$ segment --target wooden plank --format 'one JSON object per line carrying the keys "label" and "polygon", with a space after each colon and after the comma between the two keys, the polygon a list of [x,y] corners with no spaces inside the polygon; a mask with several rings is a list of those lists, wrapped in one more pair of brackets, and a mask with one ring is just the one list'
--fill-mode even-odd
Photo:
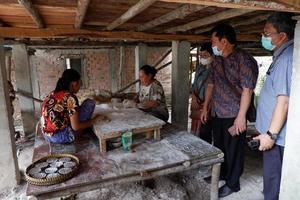
{"label": "wooden plank", "polygon": [[[110,184],[117,184],[142,180],[155,177],[186,170],[198,168],[201,166],[209,166],[223,161],[223,153],[218,149],[198,138],[186,132],[179,132],[175,130],[174,134],[166,134],[163,140],[149,143],[143,142],[136,146],[134,152],[125,152],[121,149],[116,149],[111,151],[104,155],[99,155],[99,146],[94,142],[92,137],[88,134],[84,135],[76,143],[76,155],[83,164],[79,173],[71,179],[63,183],[49,186],[36,186],[28,184],[27,191],[27,195],[34,195],[40,198],[45,198],[63,196],[74,193],[89,191]],[[43,139],[36,137],[35,150],[34,148],[33,162],[49,154],[48,145]],[[147,177],[142,176],[145,171],[150,175]]]}
{"label": "wooden plank", "polygon": [[163,2],[178,3],[186,3],[202,5],[209,6],[213,6],[227,8],[243,9],[260,10],[271,10],[276,11],[295,12],[300,13],[300,9],[295,7],[289,6],[287,6],[281,3],[277,3],[273,0],[274,1],[263,1],[251,0],[253,1],[245,0],[234,1],[214,0],[158,0]]}
{"label": "wooden plank", "polygon": [[86,14],[86,12],[88,8],[90,1],[91,0],[78,0],[78,4],[76,14],[74,27],[77,28],[81,28]]}
{"label": "wooden plank", "polygon": [[0,37],[9,38],[59,38],[74,37],[78,36],[92,38],[115,39],[128,39],[145,40],[145,41],[149,40],[166,41],[178,40],[199,41],[206,41],[210,39],[206,36],[186,35],[162,34],[154,34],[138,32],[128,31],[100,31],[83,29],[67,28],[57,28],[49,29],[51,28],[41,29],[18,28],[6,27],[0,27]]}
{"label": "wooden plank", "polygon": [[177,9],[170,12],[147,23],[142,25],[137,28],[138,31],[144,31],[150,29],[154,27],[171,21],[178,18],[183,18],[191,14],[192,13],[196,12],[205,8],[207,6],[198,5],[186,4],[182,6],[181,6]]}
{"label": "wooden plank", "polygon": [[150,6],[155,2],[158,0],[140,0],[138,3],[133,6],[121,16],[117,19],[107,26],[107,30],[112,30],[121,25],[127,21],[143,11],[144,10]]}
{"label": "wooden plank", "polygon": [[38,28],[43,28],[45,27],[43,21],[38,12],[30,0],[18,0],[19,4],[23,6],[31,17],[36,24],[37,24]]}
{"label": "wooden plank", "polygon": [[231,9],[213,15],[208,17],[203,18],[198,20],[193,21],[186,24],[171,28],[165,31],[165,32],[170,33],[179,32],[179,31],[183,32],[188,30],[203,26],[218,22],[219,21],[235,17],[243,15],[254,11],[255,10],[241,9]]}
{"label": "wooden plank", "polygon": [[[236,22],[230,23],[233,27],[244,26],[254,24],[254,25],[261,22],[265,20],[269,17],[269,14],[264,14],[266,15],[260,15],[252,18],[246,19],[248,20],[243,20]],[[213,26],[211,26],[201,29],[195,31],[195,34],[199,34],[204,33],[210,31],[214,28],[214,24]]]}

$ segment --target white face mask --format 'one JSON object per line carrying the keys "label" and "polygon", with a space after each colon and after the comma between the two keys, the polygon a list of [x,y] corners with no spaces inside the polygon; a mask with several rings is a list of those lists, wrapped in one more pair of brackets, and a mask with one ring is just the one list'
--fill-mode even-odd
{"label": "white face mask", "polygon": [[214,55],[218,56],[222,56],[223,52],[220,50],[219,50],[217,46],[214,46],[212,47]]}
{"label": "white face mask", "polygon": [[200,58],[199,62],[203,65],[207,65],[211,64],[212,60],[211,58]]}

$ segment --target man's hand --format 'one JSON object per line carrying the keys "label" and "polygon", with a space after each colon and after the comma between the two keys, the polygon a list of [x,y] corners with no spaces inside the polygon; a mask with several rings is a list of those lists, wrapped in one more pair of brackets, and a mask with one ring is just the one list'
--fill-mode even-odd
{"label": "man's hand", "polygon": [[236,128],[236,134],[239,135],[239,134],[244,132],[246,130],[247,126],[246,117],[244,116],[237,116],[236,120],[235,118],[234,124]]}
{"label": "man's hand", "polygon": [[269,135],[265,134],[262,134],[252,139],[256,139],[260,140],[260,144],[259,149],[261,151],[265,151],[271,149],[275,143],[275,141],[271,139]]}

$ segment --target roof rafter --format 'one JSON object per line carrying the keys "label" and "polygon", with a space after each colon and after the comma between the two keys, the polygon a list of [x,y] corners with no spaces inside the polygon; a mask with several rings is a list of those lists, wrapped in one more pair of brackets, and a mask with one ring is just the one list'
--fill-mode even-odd
{"label": "roof rafter", "polygon": [[[265,20],[269,17],[269,14],[264,14],[266,15],[260,15],[249,19],[236,22],[231,23],[230,22],[231,26],[235,27],[254,24],[261,22]],[[195,34],[199,34],[210,31],[215,26],[208,26],[208,27],[195,31]]]}
{"label": "roof rafter", "polygon": [[173,27],[165,31],[165,32],[170,33],[177,32],[181,31],[182,32],[199,27],[207,25],[218,22],[219,21],[235,17],[243,15],[254,11],[255,10],[241,9],[230,9],[224,11],[201,19],[190,22],[186,24],[175,27]]}
{"label": "roof rafter", "polygon": [[37,24],[38,28],[44,28],[45,26],[42,19],[37,10],[34,6],[30,0],[18,0],[18,3],[24,7],[29,15],[30,15],[34,22]]}
{"label": "roof rafter", "polygon": [[81,28],[86,14],[86,12],[88,8],[90,1],[91,0],[78,0],[78,4],[76,14],[74,27],[77,28]]}
{"label": "roof rafter", "polygon": [[112,30],[126,22],[146,9],[150,6],[155,2],[158,0],[140,0],[139,2],[127,10],[124,14],[107,26],[107,30]]}
{"label": "roof rafter", "polygon": [[185,4],[174,10],[172,11],[147,23],[142,25],[137,28],[138,31],[144,31],[150,29],[154,27],[171,21],[178,18],[183,18],[187,16],[192,13],[196,12],[205,8],[207,7],[205,6],[199,5]]}
{"label": "roof rafter", "polygon": [[300,8],[298,8],[290,6],[275,2],[275,0],[271,1],[264,1],[250,0],[252,1],[247,0],[231,1],[227,2],[223,0],[161,0],[159,1],[165,2],[182,3],[186,3],[202,5],[211,6],[221,7],[228,8],[245,9],[266,10],[282,11],[289,12],[296,12],[300,13]]}

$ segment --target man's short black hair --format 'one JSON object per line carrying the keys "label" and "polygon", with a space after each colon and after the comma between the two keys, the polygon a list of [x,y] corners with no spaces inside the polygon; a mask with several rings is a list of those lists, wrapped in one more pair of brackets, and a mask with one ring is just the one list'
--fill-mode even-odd
{"label": "man's short black hair", "polygon": [[296,21],[292,19],[293,15],[292,13],[279,12],[273,14],[268,17],[267,22],[268,23],[272,24],[277,31],[278,33],[282,32],[286,33],[289,39],[293,39],[294,37],[294,31],[296,23]]}
{"label": "man's short black hair", "polygon": [[211,30],[212,35],[214,32],[215,34],[215,36],[220,40],[224,38],[226,38],[230,43],[231,44],[236,44],[236,33],[234,29],[231,25],[227,24],[220,24],[216,26]]}
{"label": "man's short black hair", "polygon": [[206,51],[211,55],[213,55],[212,44],[211,42],[206,42],[202,44],[201,47],[200,51]]}

